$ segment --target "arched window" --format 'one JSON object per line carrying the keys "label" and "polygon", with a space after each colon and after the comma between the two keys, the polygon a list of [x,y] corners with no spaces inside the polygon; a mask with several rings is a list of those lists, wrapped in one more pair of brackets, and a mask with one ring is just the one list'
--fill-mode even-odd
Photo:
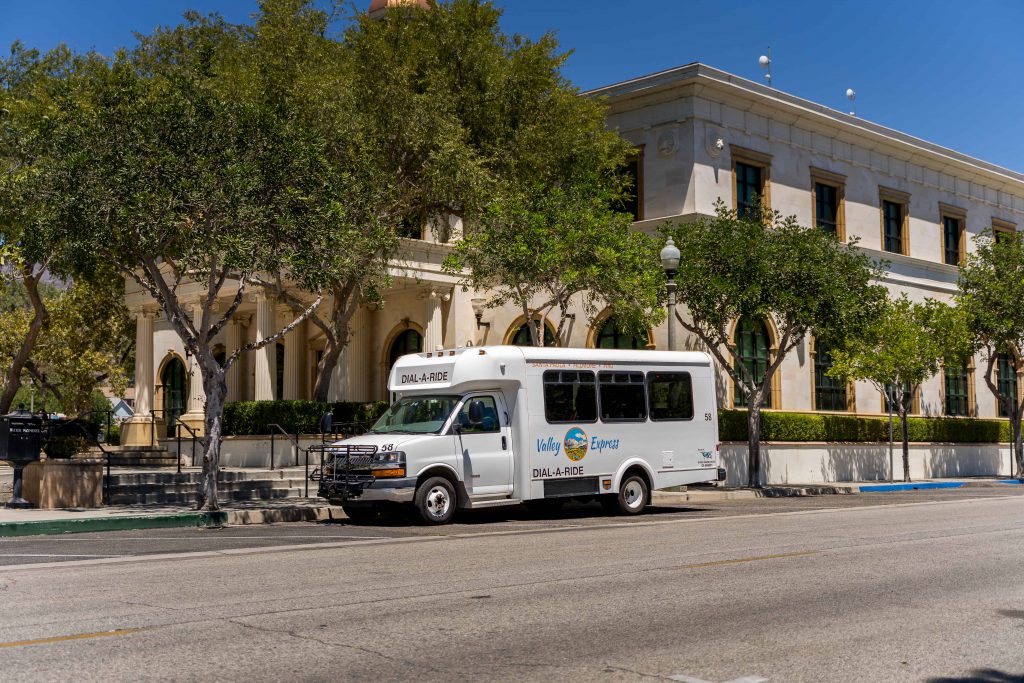
{"label": "arched window", "polygon": [[219,344],[214,347],[214,358],[219,366],[223,367],[226,361],[226,349],[223,345]]}
{"label": "arched window", "polygon": [[646,349],[649,341],[646,335],[642,336],[622,329],[614,317],[610,317],[604,320],[595,338],[595,348],[618,349]]}
{"label": "arched window", "polygon": [[389,359],[387,371],[389,375],[391,369],[399,358],[404,355],[414,353],[419,353],[423,351],[423,337],[419,332],[413,329],[407,329],[396,336],[392,342],[389,352]]}
{"label": "arched window", "polygon": [[831,377],[827,374],[833,365],[830,350],[827,345],[815,341],[814,354],[814,389],[815,409],[825,411],[847,411],[847,384],[845,380]]}
{"label": "arched window", "polygon": [[[747,317],[743,317],[738,321],[734,336],[734,341],[736,348],[736,361],[746,367],[757,384],[761,384],[765,378],[769,362],[769,334],[764,321]],[[734,401],[737,406],[741,406],[747,403],[740,386],[737,382],[734,388]],[[763,407],[772,407],[772,396],[770,390],[765,395]]]}
{"label": "arched window", "polygon": [[[999,395],[1007,398],[1012,402],[1018,401],[1018,389],[1016,368],[1013,357],[1009,354],[1004,353],[997,356],[996,382]],[[1009,417],[1009,406],[1002,401],[997,401],[998,417]]]}
{"label": "arched window", "polygon": [[188,394],[188,383],[185,365],[178,357],[174,356],[166,362],[160,376],[160,380],[162,387],[162,409],[168,437],[174,436],[175,424],[178,418],[185,412],[186,402]]}
{"label": "arched window", "polygon": [[[517,346],[533,346],[532,334],[527,323],[524,322],[518,329],[516,333],[511,340],[511,344]],[[544,325],[544,346],[557,346],[554,332],[546,322]]]}
{"label": "arched window", "polygon": [[275,373],[275,400],[283,400],[283,390],[285,366],[285,347],[284,343],[278,342],[275,346],[276,372]]}

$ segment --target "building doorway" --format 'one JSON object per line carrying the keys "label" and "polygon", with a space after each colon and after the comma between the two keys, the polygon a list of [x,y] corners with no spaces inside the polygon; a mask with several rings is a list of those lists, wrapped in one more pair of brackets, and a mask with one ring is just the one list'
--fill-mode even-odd
{"label": "building doorway", "polygon": [[177,420],[185,411],[185,404],[188,393],[188,381],[184,363],[176,356],[167,361],[163,369],[160,379],[163,391],[162,411],[166,426],[166,436],[172,438],[175,434],[175,425]]}
{"label": "building doorway", "polygon": [[423,351],[423,337],[416,329],[408,329],[395,336],[389,351],[387,370],[385,378],[385,383],[390,375],[390,371],[398,359],[404,355],[414,353],[419,353]]}

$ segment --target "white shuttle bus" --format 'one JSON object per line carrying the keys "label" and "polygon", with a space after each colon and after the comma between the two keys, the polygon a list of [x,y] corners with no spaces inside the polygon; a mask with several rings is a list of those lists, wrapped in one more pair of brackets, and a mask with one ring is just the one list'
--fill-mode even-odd
{"label": "white shuttle bus", "polygon": [[326,463],[314,476],[320,480],[319,495],[341,505],[352,519],[368,518],[390,504],[412,505],[422,520],[430,524],[448,524],[457,509],[487,507],[553,499],[598,497],[609,511],[638,515],[650,501],[651,490],[726,479],[720,460],[713,362],[705,353],[500,346],[486,346],[412,354],[399,358],[388,379],[394,402],[368,433],[330,446]]}

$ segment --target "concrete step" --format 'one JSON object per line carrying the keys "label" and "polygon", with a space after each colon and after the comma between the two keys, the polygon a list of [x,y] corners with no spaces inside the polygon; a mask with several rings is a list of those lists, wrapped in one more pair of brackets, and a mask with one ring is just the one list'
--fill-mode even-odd
{"label": "concrete step", "polygon": [[[179,473],[173,471],[147,472],[120,472],[111,474],[110,491],[112,504],[187,504],[194,500],[196,488],[202,476],[199,470],[190,470]],[[277,500],[303,497],[306,492],[305,470],[289,468],[281,470],[240,470],[222,471],[218,488],[221,499],[225,501],[246,501]],[[315,484],[311,483],[310,493],[315,494]]]}
{"label": "concrete step", "polygon": [[[195,490],[185,492],[118,493],[111,493],[111,505],[172,504],[189,504],[195,500]],[[268,490],[219,491],[218,497],[221,502],[233,501],[259,501],[282,500],[303,497],[303,491],[298,489],[276,489]]]}

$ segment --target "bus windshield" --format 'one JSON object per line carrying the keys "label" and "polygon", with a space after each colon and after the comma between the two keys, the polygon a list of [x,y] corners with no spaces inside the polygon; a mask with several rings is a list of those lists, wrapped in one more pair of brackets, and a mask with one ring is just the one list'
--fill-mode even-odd
{"label": "bus windshield", "polygon": [[378,420],[369,432],[381,434],[388,433],[423,434],[439,432],[459,401],[460,396],[442,395],[407,396],[395,402]]}

